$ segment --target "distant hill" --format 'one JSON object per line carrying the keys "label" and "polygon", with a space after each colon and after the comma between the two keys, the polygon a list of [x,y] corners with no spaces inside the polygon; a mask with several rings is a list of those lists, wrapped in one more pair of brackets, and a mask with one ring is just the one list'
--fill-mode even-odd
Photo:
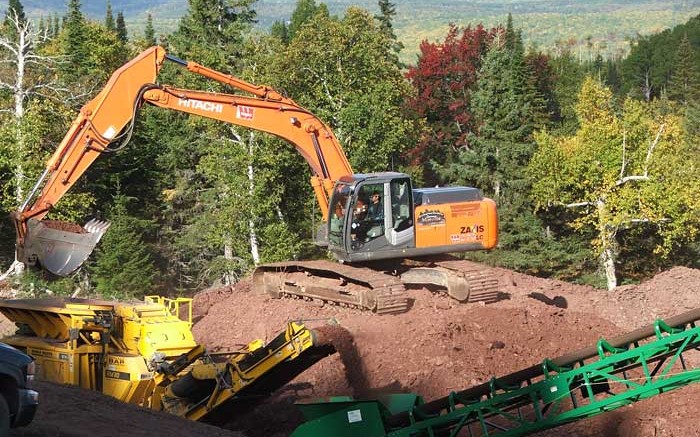
{"label": "distant hill", "polygon": [[[544,50],[552,50],[567,45],[583,58],[599,53],[606,57],[619,57],[628,51],[628,39],[638,34],[651,34],[687,21],[691,17],[700,14],[700,0],[447,0],[395,0],[396,9],[395,26],[397,35],[405,46],[404,61],[413,62],[421,40],[437,41],[443,38],[450,22],[462,26],[482,22],[489,27],[505,22],[508,12],[513,14],[515,26],[522,29],[526,44],[534,45]],[[188,0],[111,0],[112,8],[115,14],[120,11],[124,13],[129,31],[136,34],[141,33],[147,13],[152,14],[157,32],[166,33],[174,29],[180,16],[186,12]],[[289,19],[298,0],[259,0],[255,6],[260,27],[267,28],[275,21]],[[23,4],[28,14],[33,17],[65,13],[67,0],[24,0]],[[341,15],[348,6],[355,5],[376,13],[378,9],[376,0],[324,0],[333,14]],[[94,19],[104,19],[107,0],[84,0],[82,10],[88,16]]]}

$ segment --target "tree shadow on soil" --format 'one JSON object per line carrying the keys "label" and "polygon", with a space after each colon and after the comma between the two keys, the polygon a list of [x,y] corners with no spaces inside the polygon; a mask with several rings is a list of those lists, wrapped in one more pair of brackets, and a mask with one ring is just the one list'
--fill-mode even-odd
{"label": "tree shadow on soil", "polygon": [[568,303],[566,299],[562,296],[556,296],[553,298],[551,298],[542,293],[538,292],[532,292],[527,295],[531,298],[539,301],[545,304],[550,306],[554,306],[558,308],[564,309],[568,308]]}

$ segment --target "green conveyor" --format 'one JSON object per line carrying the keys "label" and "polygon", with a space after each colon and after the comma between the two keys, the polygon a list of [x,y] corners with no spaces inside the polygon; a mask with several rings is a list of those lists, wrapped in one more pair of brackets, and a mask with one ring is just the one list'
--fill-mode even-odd
{"label": "green conveyor", "polygon": [[[392,395],[372,400],[354,400],[348,397],[333,398],[322,402],[299,404],[307,421],[295,430],[291,437],[319,437],[324,436],[345,437],[522,436],[600,414],[692,383],[700,380],[700,327],[695,326],[700,317],[699,309],[663,321],[659,320],[652,324],[611,340],[599,340],[595,346],[551,360],[547,359],[537,366],[533,366],[427,403],[419,396],[412,394]],[[695,360],[686,358],[695,353]]]}

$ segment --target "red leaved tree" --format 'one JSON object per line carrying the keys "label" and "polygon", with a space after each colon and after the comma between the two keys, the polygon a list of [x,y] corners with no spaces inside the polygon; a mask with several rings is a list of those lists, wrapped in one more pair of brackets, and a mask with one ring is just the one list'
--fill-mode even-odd
{"label": "red leaved tree", "polygon": [[473,28],[469,27],[462,29],[452,24],[445,39],[442,43],[421,42],[417,65],[409,67],[406,75],[415,90],[414,96],[407,103],[408,109],[427,121],[428,129],[422,140],[412,151],[413,163],[424,167],[426,182],[431,183],[439,182],[436,174],[431,169],[430,160],[442,163],[449,162],[455,151],[463,147],[468,147],[468,133],[474,129],[474,121],[469,109],[470,96],[477,79],[477,73],[490,42],[496,33],[496,29],[485,30],[481,24]]}

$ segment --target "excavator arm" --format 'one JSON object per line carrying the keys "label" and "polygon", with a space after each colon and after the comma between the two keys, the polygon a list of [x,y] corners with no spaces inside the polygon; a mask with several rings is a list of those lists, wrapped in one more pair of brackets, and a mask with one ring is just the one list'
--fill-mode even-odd
{"label": "excavator arm", "polygon": [[[327,217],[329,199],[335,180],[344,175],[352,174],[352,170],[338,141],[328,127],[310,112],[266,86],[254,85],[237,78],[167,54],[164,48],[155,46],[143,52],[115,72],[100,93],[83,107],[64,138],[48,162],[42,175],[19,210],[14,215],[17,238],[17,255],[19,260],[28,264],[39,263],[54,274],[67,275],[77,269],[87,258],[109,225],[104,222],[91,221],[84,227],[59,222],[41,221],[44,217],[102,153],[110,151],[109,145],[120,140],[127,141],[131,134],[138,108],[145,102],[161,107],[206,117],[270,133],[289,141],[310,165],[313,174],[311,183],[324,218]],[[251,95],[224,94],[182,89],[156,84],[158,74],[166,60],[180,65],[192,72],[214,80]]]}

